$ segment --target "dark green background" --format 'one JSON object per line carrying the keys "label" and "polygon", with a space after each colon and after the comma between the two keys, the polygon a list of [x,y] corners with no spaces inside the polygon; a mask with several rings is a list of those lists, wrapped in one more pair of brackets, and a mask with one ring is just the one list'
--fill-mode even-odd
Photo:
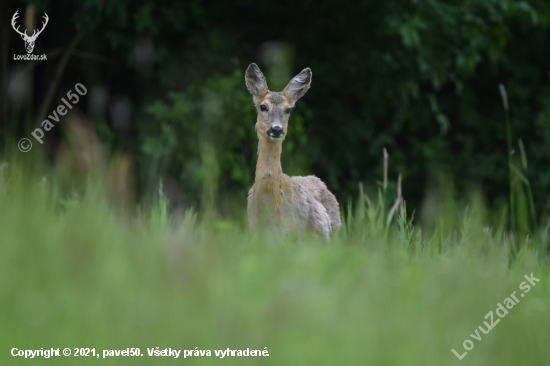
{"label": "dark green background", "polygon": [[[315,174],[324,180],[342,204],[357,194],[359,181],[369,183],[368,193],[382,176],[382,147],[386,147],[390,155],[389,172],[391,183],[402,172],[404,197],[414,209],[420,204],[431,176],[441,173],[455,182],[460,194],[472,183],[483,189],[492,204],[506,201],[508,193],[508,171],[504,112],[497,85],[504,84],[508,92],[514,146],[517,151],[517,138],[523,139],[529,164],[528,171],[538,212],[544,209],[548,201],[550,144],[550,5],[547,1],[467,0],[445,1],[301,1],[283,2],[235,1],[227,2],[148,0],[35,1],[37,23],[45,11],[51,20],[36,42],[34,54],[49,54],[47,63],[13,61],[13,54],[25,54],[22,40],[10,27],[10,18],[16,10],[24,14],[29,2],[1,1],[1,86],[13,85],[13,78],[19,71],[28,74],[28,92],[22,100],[11,99],[9,86],[2,90],[1,137],[4,144],[29,135],[62,56],[51,53],[64,50],[81,31],[83,35],[64,69],[48,112],[57,106],[60,99],[80,81],[90,93],[78,105],[110,152],[128,152],[134,161],[137,201],[153,190],[160,176],[171,176],[183,193],[182,202],[192,206],[201,205],[203,187],[244,202],[246,192],[253,182],[257,142],[253,127],[256,120],[251,97],[245,86],[243,72],[251,62],[257,62],[267,76],[268,84],[279,92],[292,76],[307,66],[313,70],[313,85],[292,114],[283,154],[283,170],[290,175]],[[260,52],[268,41],[275,41],[286,50],[287,59],[279,69],[269,64]],[[62,126],[47,133],[44,152],[51,162],[55,160],[55,150],[64,137]],[[103,110],[89,101],[92,89],[109,93]],[[127,123],[120,123],[112,112],[115,103],[128,109]],[[152,62],[141,65],[135,55],[144,49]]]}

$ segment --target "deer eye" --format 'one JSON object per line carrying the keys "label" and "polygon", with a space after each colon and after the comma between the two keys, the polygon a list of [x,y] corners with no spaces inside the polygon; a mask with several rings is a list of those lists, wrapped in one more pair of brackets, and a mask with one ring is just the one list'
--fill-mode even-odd
{"label": "deer eye", "polygon": [[291,108],[286,108],[285,111],[286,114],[290,114],[291,110]]}
{"label": "deer eye", "polygon": [[265,105],[261,105],[260,108],[261,111],[267,111],[268,110],[266,106]]}

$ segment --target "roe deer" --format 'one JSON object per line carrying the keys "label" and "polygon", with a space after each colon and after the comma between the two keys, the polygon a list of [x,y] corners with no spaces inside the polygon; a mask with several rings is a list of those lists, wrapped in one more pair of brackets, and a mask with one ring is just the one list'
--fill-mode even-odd
{"label": "roe deer", "polygon": [[283,142],[287,132],[289,115],[297,100],[301,98],[311,86],[312,71],[308,67],[294,77],[282,92],[269,92],[265,78],[256,64],[252,63],[246,71],[245,80],[248,90],[252,93],[255,106],[258,113],[255,128],[259,142],[258,149],[258,158],[255,175],[255,182],[248,194],[248,217],[250,229],[253,230],[266,223],[258,224],[259,218],[267,219],[275,230],[288,231],[292,229],[308,227],[329,241],[329,234],[341,227],[341,222],[338,202],[335,197],[320,179],[312,175],[304,177],[290,177],[283,173],[280,161]]}

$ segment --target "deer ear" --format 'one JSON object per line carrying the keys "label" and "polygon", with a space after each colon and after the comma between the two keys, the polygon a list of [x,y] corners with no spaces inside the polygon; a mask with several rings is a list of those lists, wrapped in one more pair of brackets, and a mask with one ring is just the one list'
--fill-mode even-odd
{"label": "deer ear", "polygon": [[266,80],[263,74],[259,68],[254,62],[247,69],[245,75],[245,79],[246,85],[251,94],[256,98],[268,90]]}
{"label": "deer ear", "polygon": [[311,84],[312,78],[312,72],[310,68],[306,68],[293,78],[286,87],[283,92],[289,96],[292,104],[293,104],[305,94],[309,88]]}

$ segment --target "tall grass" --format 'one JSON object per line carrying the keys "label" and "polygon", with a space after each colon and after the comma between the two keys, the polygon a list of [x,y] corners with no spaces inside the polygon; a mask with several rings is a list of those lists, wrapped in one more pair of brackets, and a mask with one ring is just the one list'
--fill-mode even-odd
{"label": "tall grass", "polygon": [[513,147],[512,129],[510,120],[508,98],[506,88],[500,83],[499,88],[503,102],[505,114],[505,119],[509,176],[509,206],[510,228],[512,232],[518,232],[522,237],[528,237],[534,231],[538,230],[538,224],[534,200],[530,183],[528,176],[528,163],[524,145],[522,139],[518,139],[519,155]]}
{"label": "tall grass", "polygon": [[[377,202],[364,195],[345,208],[343,228],[329,244],[313,236],[279,236],[271,232],[249,233],[244,222],[244,210],[230,218],[189,212],[182,218],[171,216],[162,193],[155,208],[137,210],[131,215],[121,215],[112,205],[101,184],[92,180],[68,193],[60,189],[54,173],[41,167],[30,168],[14,160],[0,171],[0,321],[1,365],[30,364],[158,365],[183,363],[193,365],[442,365],[465,364],[548,365],[550,275],[544,243],[548,243],[548,228],[530,233],[530,244],[515,248],[504,219],[491,221],[479,193],[457,203],[444,185],[421,220],[413,221],[400,194],[385,198],[387,183],[383,183]],[[532,272],[540,281],[482,341],[474,341],[475,348],[460,362],[450,349],[463,352],[462,343],[509,294]],[[9,356],[13,347],[20,349],[74,348],[117,349],[139,347],[144,356],[99,359],[67,357],[26,360]],[[193,357],[181,360],[147,357],[147,347],[212,350],[212,357]],[[270,357],[241,357],[215,358],[214,349],[261,349],[266,346]],[[386,210],[386,199],[401,208]]]}

